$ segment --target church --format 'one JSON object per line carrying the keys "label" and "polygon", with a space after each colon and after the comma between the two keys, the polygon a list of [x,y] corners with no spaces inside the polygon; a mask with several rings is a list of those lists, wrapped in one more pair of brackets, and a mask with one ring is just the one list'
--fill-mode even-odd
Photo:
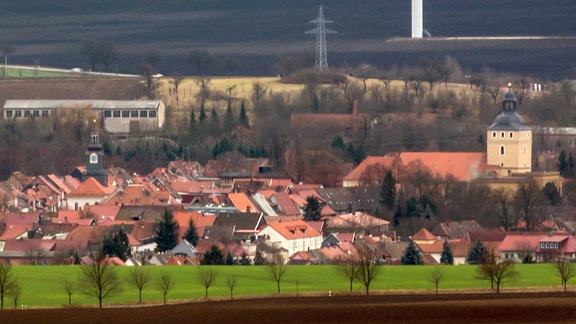
{"label": "church", "polygon": [[[517,111],[517,99],[509,84],[508,90],[503,99],[501,112],[486,130],[487,147],[485,152],[406,152],[390,153],[383,156],[369,156],[347,175],[343,179],[343,187],[358,186],[381,179],[368,179],[378,174],[370,171],[379,167],[388,170],[399,170],[399,166],[406,166],[417,161],[428,168],[435,175],[445,177],[449,175],[459,181],[466,181],[484,184],[494,189],[502,188],[514,192],[521,186],[533,181],[541,187],[550,182],[554,184],[560,193],[562,192],[562,179],[558,171],[545,171],[532,169],[533,154],[532,150],[533,136],[532,128],[526,124],[525,120]],[[399,174],[395,174],[396,179],[400,179]]]}

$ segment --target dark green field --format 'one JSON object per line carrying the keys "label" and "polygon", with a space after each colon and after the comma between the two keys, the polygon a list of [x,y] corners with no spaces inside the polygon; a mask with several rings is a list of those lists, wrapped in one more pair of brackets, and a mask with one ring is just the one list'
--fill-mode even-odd
{"label": "dark green field", "polygon": [[[576,40],[538,41],[480,42],[476,44],[461,42],[442,43],[421,41],[417,46],[391,46],[386,40],[395,37],[406,37],[410,35],[410,1],[384,0],[347,1],[335,0],[330,2],[297,0],[289,1],[249,0],[245,1],[169,0],[62,0],[56,1],[30,0],[26,1],[7,1],[0,5],[0,40],[6,40],[14,44],[16,49],[11,58],[13,63],[71,68],[87,66],[87,61],[77,52],[83,39],[113,41],[120,53],[110,70],[129,73],[136,73],[146,51],[156,50],[164,56],[158,69],[165,74],[175,72],[191,74],[191,68],[187,64],[187,54],[194,49],[207,50],[222,61],[230,58],[241,65],[235,74],[252,75],[270,75],[270,64],[282,55],[314,54],[314,36],[303,33],[315,26],[307,22],[316,17],[319,5],[323,3],[326,18],[335,22],[326,26],[339,32],[328,36],[329,64],[333,66],[354,65],[367,62],[383,67],[413,63],[423,56],[442,56],[449,54],[457,58],[463,66],[475,70],[488,66],[500,71],[511,71],[552,79],[574,76],[574,58],[576,54]],[[449,36],[503,36],[550,35],[567,36],[574,35],[574,20],[576,13],[576,2],[569,0],[556,0],[552,2],[543,0],[509,1],[494,0],[472,1],[433,0],[424,3],[424,26],[434,37]]]}

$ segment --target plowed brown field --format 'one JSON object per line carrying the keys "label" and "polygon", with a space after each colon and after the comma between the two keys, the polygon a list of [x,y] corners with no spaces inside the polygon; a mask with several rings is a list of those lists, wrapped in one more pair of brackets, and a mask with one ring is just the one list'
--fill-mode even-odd
{"label": "plowed brown field", "polygon": [[297,297],[201,302],[162,306],[87,308],[33,309],[23,310],[5,310],[0,313],[0,323],[107,323],[262,323],[401,323],[405,324],[418,323],[570,323],[576,322],[576,295],[555,293],[506,293],[498,294],[387,295],[369,296]]}

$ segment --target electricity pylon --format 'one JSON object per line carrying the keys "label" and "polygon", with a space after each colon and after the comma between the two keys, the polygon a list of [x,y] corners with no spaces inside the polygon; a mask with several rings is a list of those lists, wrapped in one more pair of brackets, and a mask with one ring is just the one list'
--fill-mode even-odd
{"label": "electricity pylon", "polygon": [[316,34],[316,41],[315,60],[314,69],[318,70],[328,68],[327,58],[326,41],[326,33],[336,33],[336,31],[326,29],[325,24],[328,23],[333,23],[333,21],[325,19],[324,16],[322,6],[319,6],[319,12],[318,17],[310,22],[316,24],[316,28],[308,31],[305,33],[312,34]]}

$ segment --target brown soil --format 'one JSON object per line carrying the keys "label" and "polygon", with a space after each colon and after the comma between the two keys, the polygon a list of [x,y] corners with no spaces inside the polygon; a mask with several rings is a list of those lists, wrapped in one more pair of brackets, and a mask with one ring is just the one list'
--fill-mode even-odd
{"label": "brown soil", "polygon": [[91,308],[75,308],[8,310],[2,311],[0,317],[4,323],[188,323],[291,323],[400,323],[405,324],[420,323],[573,323],[576,319],[576,309],[575,294],[550,293],[505,293],[501,294],[384,295],[370,296],[295,297],[202,302],[162,306]]}

